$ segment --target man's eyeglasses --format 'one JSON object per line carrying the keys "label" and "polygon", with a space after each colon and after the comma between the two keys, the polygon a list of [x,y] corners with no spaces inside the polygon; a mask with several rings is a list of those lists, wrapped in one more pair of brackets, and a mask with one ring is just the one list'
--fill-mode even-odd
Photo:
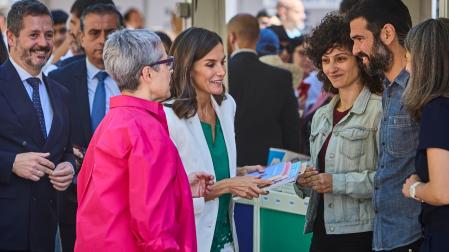
{"label": "man's eyeglasses", "polygon": [[168,66],[169,70],[172,70],[173,68],[173,66],[175,58],[172,56],[168,56],[167,59],[161,60],[156,62],[149,65],[151,67],[162,64],[166,64]]}

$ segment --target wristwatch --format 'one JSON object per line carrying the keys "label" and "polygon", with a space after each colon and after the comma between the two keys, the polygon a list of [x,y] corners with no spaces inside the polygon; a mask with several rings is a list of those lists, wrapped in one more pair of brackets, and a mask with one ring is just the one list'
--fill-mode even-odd
{"label": "wristwatch", "polygon": [[418,182],[420,181],[414,183],[410,186],[409,191],[410,197],[416,200],[423,202],[422,200],[416,197],[416,187],[421,184],[422,184],[422,182]]}

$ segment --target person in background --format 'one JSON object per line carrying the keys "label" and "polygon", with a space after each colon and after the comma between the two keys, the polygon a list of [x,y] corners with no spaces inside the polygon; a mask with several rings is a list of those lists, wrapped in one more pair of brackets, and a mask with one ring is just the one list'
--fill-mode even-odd
{"label": "person in background", "polygon": [[[54,46],[52,52],[53,52],[57,51],[58,49],[63,43],[66,39],[67,35],[67,29],[66,25],[68,17],[67,13],[61,10],[52,10],[51,13],[54,24],[53,26],[54,32]],[[52,65],[54,54],[52,53],[52,54],[46,65],[44,66],[43,71],[46,75],[47,74],[57,68],[53,63]]]}
{"label": "person in background", "polygon": [[310,251],[315,252],[339,251],[344,252],[372,252],[372,233],[374,214],[372,199],[374,177],[376,170],[378,150],[377,133],[382,113],[381,97],[375,94],[382,92],[381,77],[373,78],[364,72],[361,60],[352,54],[352,41],[349,36],[350,32],[348,24],[336,12],[327,15],[315,29],[307,42],[307,54],[319,70],[318,76],[324,82],[324,89],[335,94],[330,103],[318,109],[313,118],[310,139],[311,162],[313,167],[308,167],[304,173],[298,176],[295,188],[299,196],[311,195],[307,210],[305,226],[305,233],[313,232]]}
{"label": "person in background", "polygon": [[197,197],[206,195],[207,190],[206,186],[213,177],[204,173],[197,173],[190,177],[190,184],[175,146],[170,139],[166,119],[161,102],[170,96],[169,84],[173,59],[168,57],[158,36],[150,31],[125,29],[111,34],[105,44],[104,59],[106,69],[116,81],[121,91],[121,95],[111,98],[111,110],[100,124],[91,141],[78,180],[78,191],[79,205],[77,213],[77,236],[75,250],[80,252],[91,251],[125,251],[129,252],[146,251],[180,251],[193,252],[197,251],[192,200],[192,189]]}
{"label": "person in background", "polygon": [[305,10],[303,2],[300,0],[279,0],[276,7],[278,16],[281,22],[284,31],[288,38],[292,39],[296,37],[303,35],[306,28],[305,22],[306,18]]}
{"label": "person in background", "polygon": [[124,22],[124,26],[129,29],[143,29],[144,27],[144,19],[140,11],[134,8],[131,8],[125,12],[123,16]]}
{"label": "person in background", "polygon": [[173,43],[170,37],[165,33],[161,31],[156,31],[155,33],[159,36],[163,44],[167,54],[169,53],[172,43]]}
{"label": "person in background", "polygon": [[81,39],[80,18],[84,10],[88,7],[95,4],[110,4],[114,5],[114,2],[111,0],[75,0],[72,5],[70,11],[68,30],[69,34],[64,42],[58,49],[53,52],[54,56],[52,62],[55,66],[49,72],[56,69],[66,65],[72,62],[81,58],[85,57],[84,51],[81,45]]}
{"label": "person in background", "polygon": [[216,180],[209,194],[202,198],[194,199],[195,218],[199,252],[239,251],[234,222],[234,204],[232,200],[232,195],[250,199],[266,193],[261,188],[272,183],[252,176],[238,176],[257,170],[262,171],[261,166],[249,166],[236,169],[236,148],[234,134],[234,118],[236,106],[234,100],[225,90],[223,82],[226,74],[223,42],[217,33],[201,28],[189,28],[180,34],[175,40],[169,53],[176,58],[171,86],[171,99],[164,108],[167,118],[170,135],[178,149],[186,172],[204,171],[215,176]]}
{"label": "person in background", "polygon": [[235,135],[237,146],[237,166],[257,164],[266,164],[270,147],[279,148],[299,152],[299,116],[297,102],[291,84],[291,75],[288,71],[262,63],[258,58],[255,50],[259,36],[259,26],[255,17],[248,14],[239,14],[230,19],[227,26],[228,32],[228,55],[230,55],[229,65],[229,91],[236,101],[237,107],[235,119]]}
{"label": "person in background", "polygon": [[449,74],[446,69],[449,65],[449,47],[447,43],[449,39],[449,19],[443,18],[426,20],[412,28],[405,39],[405,47],[407,51],[407,69],[411,74],[409,83],[404,93],[404,104],[415,119],[420,121],[419,141],[415,165],[416,173],[408,178],[403,186],[403,193],[405,197],[414,199],[423,204],[419,221],[423,224],[424,237],[420,252],[432,252],[449,251],[449,188],[448,183],[449,177]]}
{"label": "person in background", "polygon": [[62,44],[66,39],[67,35],[67,26],[68,14],[62,10],[52,10],[51,13],[54,24],[54,50],[57,50]]}
{"label": "person in background", "polygon": [[314,66],[312,62],[306,54],[306,45],[305,41],[306,35],[294,40],[295,48],[293,54],[293,63],[300,67],[304,72],[304,78],[301,82],[297,90],[296,89],[300,111],[302,111],[300,119],[300,126],[299,130],[300,134],[300,148],[299,153],[310,155],[310,145],[309,138],[311,131],[311,125],[313,117],[318,108],[322,107],[330,101],[332,97],[332,93],[323,90],[323,83],[317,77],[318,71]]}
{"label": "person in background", "polygon": [[268,14],[267,10],[263,9],[256,14],[256,17],[258,20],[260,30],[264,29],[272,25],[273,25],[273,18],[272,16]]}
{"label": "person in background", "polygon": [[383,118],[381,122],[379,133],[379,147],[378,166],[374,182],[374,192],[373,201],[375,213],[373,236],[373,250],[377,251],[414,252],[419,250],[422,236],[421,227],[418,219],[421,209],[420,203],[412,199],[404,198],[401,191],[403,183],[409,176],[415,172],[415,158],[418,141],[419,125],[408,112],[402,101],[402,94],[408,83],[409,75],[405,68],[406,64],[406,50],[404,46],[404,40],[412,25],[411,16],[405,4],[399,0],[364,0],[354,6],[345,16],[350,25],[351,37],[354,41],[353,54],[362,59],[367,72],[372,75],[380,74],[384,76],[384,85],[385,89],[382,95],[383,107]]}
{"label": "person in background", "polygon": [[[103,47],[108,35],[116,30],[121,29],[121,15],[113,4],[99,4],[91,5],[85,9],[80,17],[81,37],[81,43],[86,53],[86,57],[83,57],[52,72],[48,75],[62,84],[69,90],[70,98],[68,102],[70,105],[72,113],[70,114],[71,124],[71,141],[74,153],[78,159],[78,164],[76,171],[76,175],[79,172],[85,151],[97,126],[109,110],[110,104],[110,97],[115,96],[120,94],[119,88],[113,78],[106,72],[103,57]],[[59,208],[60,229],[62,245],[65,252],[73,251],[75,240],[75,230],[77,202],[76,191],[76,186],[74,185],[65,192],[60,194]]]}
{"label": "person in background", "polygon": [[278,25],[273,25],[268,28],[272,29],[276,33],[280,41],[281,45],[281,49],[280,56],[283,61],[287,63],[291,63],[292,59],[292,55],[293,49],[292,45],[292,40],[301,36],[307,33],[307,30],[305,24],[306,16],[304,6],[302,0],[279,0],[276,7],[277,11],[277,15],[282,24]]}
{"label": "person in background", "polygon": [[305,54],[306,48],[305,41],[308,36],[304,36],[294,40],[292,44],[294,48],[293,55],[293,63],[301,68],[304,72],[304,78],[299,85],[297,90],[299,99],[300,109],[302,109],[304,114],[308,113],[311,107],[313,107],[323,91],[323,84],[317,77],[318,72],[309,58]]}
{"label": "person in background", "polygon": [[6,47],[7,51],[8,50],[7,45],[8,45],[6,33],[7,28],[6,21],[7,19],[5,14],[4,16],[4,13],[0,11],[0,32],[1,32],[3,36],[3,42]]}
{"label": "person in background", "polygon": [[51,54],[53,43],[53,24],[50,12],[45,5],[38,1],[31,0],[15,1],[8,14],[7,27],[6,32],[10,49],[10,57],[0,68],[0,146],[0,251],[54,251],[57,222],[57,192],[66,190],[73,181],[75,161],[70,144],[70,110],[68,102],[68,92],[63,86],[42,73],[42,69]]}
{"label": "person in background", "polygon": [[8,51],[3,39],[3,33],[0,33],[0,65],[4,63],[8,58]]}
{"label": "person in background", "polygon": [[292,76],[292,87],[295,91],[297,89],[303,77],[303,72],[299,66],[291,63],[287,63],[283,62],[278,53],[280,53],[280,43],[278,38],[276,34],[270,29],[261,29],[259,35],[259,39],[256,45],[256,50],[259,56],[259,60],[264,63],[277,67],[284,69],[290,72]]}

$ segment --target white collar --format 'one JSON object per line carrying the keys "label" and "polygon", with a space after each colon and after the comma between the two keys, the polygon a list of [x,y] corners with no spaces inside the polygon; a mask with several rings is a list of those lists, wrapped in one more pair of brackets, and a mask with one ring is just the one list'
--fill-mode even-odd
{"label": "white collar", "polygon": [[98,68],[89,61],[87,57],[86,58],[86,64],[87,72],[87,76],[89,80],[94,79],[97,73],[101,71],[106,71]]}
{"label": "white collar", "polygon": [[27,80],[29,78],[39,78],[41,81],[42,84],[43,82],[42,68],[41,70],[37,76],[34,76],[29,73],[17,63],[16,63],[12,57],[8,57],[15,68],[22,82]]}
{"label": "white collar", "polygon": [[301,29],[299,28],[294,28],[290,30],[285,29],[285,31],[287,35],[290,39],[301,36],[302,34]]}

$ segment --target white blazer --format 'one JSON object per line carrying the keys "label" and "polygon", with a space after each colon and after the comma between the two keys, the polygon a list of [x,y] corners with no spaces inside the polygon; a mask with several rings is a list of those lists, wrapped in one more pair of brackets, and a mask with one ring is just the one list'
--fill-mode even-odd
{"label": "white blazer", "polygon": [[[203,171],[215,175],[212,159],[208,147],[201,125],[198,114],[188,119],[180,119],[170,107],[164,106],[167,119],[170,136],[172,140],[176,145],[186,172],[188,174],[197,171]],[[219,204],[219,198],[205,202],[204,198],[193,198],[198,248],[198,252],[210,252],[213,239]],[[212,96],[213,107],[220,121],[226,145],[229,161],[229,167],[230,177],[236,176],[236,149],[234,127],[234,119],[236,108],[236,104],[233,98],[228,93],[220,106]],[[234,220],[234,204],[232,200],[229,211],[231,220],[231,228],[233,235],[235,251],[238,251],[238,246]],[[173,102],[173,101],[167,103],[169,104]]]}

